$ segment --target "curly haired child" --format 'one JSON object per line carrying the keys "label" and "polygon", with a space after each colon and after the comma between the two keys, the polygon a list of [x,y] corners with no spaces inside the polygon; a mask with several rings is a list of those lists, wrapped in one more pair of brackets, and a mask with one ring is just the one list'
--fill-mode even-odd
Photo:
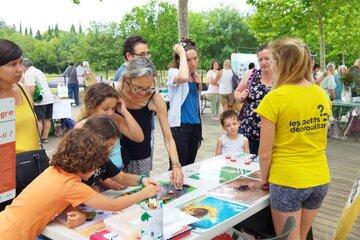
{"label": "curly haired child", "polygon": [[[136,175],[123,172],[122,170],[116,167],[112,161],[108,160],[103,164],[99,167],[95,174],[88,179],[85,183],[90,186],[95,187],[101,187],[101,182],[107,180],[105,179],[110,179],[117,183],[126,187],[129,186],[135,186],[139,184],[146,186],[150,184],[156,184],[154,181],[142,175]],[[97,116],[88,118],[83,127],[85,129],[89,129],[89,130],[98,134],[103,138],[103,141],[107,143],[108,149],[112,149],[120,137],[120,133],[112,118],[106,115],[101,115]],[[86,214],[81,212],[77,209],[70,209],[67,213],[67,223],[69,227],[76,227],[85,222],[86,220]]]}
{"label": "curly haired child", "polygon": [[29,239],[35,239],[43,230],[48,223],[70,205],[75,208],[82,203],[90,207],[95,208],[112,211],[117,211],[128,207],[134,203],[155,195],[161,188],[155,184],[150,184],[137,193],[120,198],[112,199],[98,193],[81,181],[86,180],[95,173],[96,169],[104,163],[108,158],[109,152],[107,144],[98,134],[92,132],[87,129],[72,129],[63,138],[51,160],[49,167],[30,184],[26,187],[18,197],[14,199],[11,205],[7,206],[5,210],[0,213],[0,240],[10,239],[14,240]]}

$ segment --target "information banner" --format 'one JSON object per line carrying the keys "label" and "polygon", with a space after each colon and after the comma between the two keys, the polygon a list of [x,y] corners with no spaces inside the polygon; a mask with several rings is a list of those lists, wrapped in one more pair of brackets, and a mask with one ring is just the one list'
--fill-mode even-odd
{"label": "information banner", "polygon": [[359,215],[360,213],[360,171],[359,171],[358,175],[354,182],[354,184],[349,196],[346,204],[343,211],[340,219],[333,239],[335,240],[340,239],[347,239],[347,237],[351,231],[353,224]]}
{"label": "information banner", "polygon": [[0,100],[0,177],[0,203],[15,198],[16,178],[16,163],[15,140],[15,98],[5,98]]}

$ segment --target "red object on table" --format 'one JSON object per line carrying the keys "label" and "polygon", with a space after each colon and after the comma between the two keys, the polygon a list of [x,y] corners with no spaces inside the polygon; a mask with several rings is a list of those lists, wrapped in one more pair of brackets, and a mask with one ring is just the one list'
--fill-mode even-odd
{"label": "red object on table", "polygon": [[188,226],[185,226],[180,230],[171,235],[170,240],[179,240],[183,239],[183,238],[191,233],[192,227],[191,227],[187,225]]}
{"label": "red object on table", "polygon": [[101,231],[91,235],[90,238],[90,240],[107,240],[107,238],[102,237],[105,236],[103,235],[111,232],[107,230],[103,230]]}
{"label": "red object on table", "polygon": [[227,233],[223,233],[213,238],[212,240],[233,240],[233,238]]}

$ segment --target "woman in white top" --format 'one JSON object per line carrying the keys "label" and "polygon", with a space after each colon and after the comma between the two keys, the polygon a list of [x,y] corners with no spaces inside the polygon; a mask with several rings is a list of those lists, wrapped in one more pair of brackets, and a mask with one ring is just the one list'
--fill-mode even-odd
{"label": "woman in white top", "polygon": [[201,81],[200,77],[196,72],[198,64],[198,54],[195,43],[189,39],[182,39],[179,43],[174,45],[174,58],[170,66],[168,73],[168,80],[170,108],[168,114],[168,120],[176,146],[181,166],[185,166],[194,163],[198,149],[201,143],[201,124],[200,103]]}
{"label": "woman in white top", "polygon": [[255,64],[252,62],[250,62],[248,66],[248,68],[245,72],[243,78],[244,81],[247,81],[253,72],[255,68]]}
{"label": "woman in white top", "polygon": [[335,66],[333,63],[329,63],[326,67],[326,73],[324,74],[325,78],[321,81],[320,85],[326,92],[330,98],[331,99],[335,99],[336,95],[335,93],[336,83],[334,78]]}
{"label": "woman in white top", "polygon": [[225,111],[229,109],[232,109],[234,102],[234,96],[232,82],[233,73],[231,69],[231,64],[229,59],[226,59],[223,64],[223,69],[219,71],[219,72],[216,77],[216,81],[217,81],[219,85],[219,89],[220,101],[223,107],[223,111]]}
{"label": "woman in white top", "polygon": [[48,137],[51,126],[51,122],[53,110],[54,97],[50,89],[44,73],[40,70],[34,67],[32,61],[24,57],[22,63],[25,69],[25,74],[24,72],[23,79],[24,83],[28,86],[34,91],[37,84],[41,87],[42,99],[40,102],[34,102],[34,110],[37,116],[37,122],[41,136],[41,142],[46,143],[48,142]]}
{"label": "woman in white top", "polygon": [[217,60],[212,60],[210,69],[207,73],[206,76],[208,83],[208,92],[210,95],[211,107],[211,111],[213,119],[214,120],[219,120],[218,116],[219,112],[219,88],[218,84],[215,80],[217,73],[218,73],[219,63]]}

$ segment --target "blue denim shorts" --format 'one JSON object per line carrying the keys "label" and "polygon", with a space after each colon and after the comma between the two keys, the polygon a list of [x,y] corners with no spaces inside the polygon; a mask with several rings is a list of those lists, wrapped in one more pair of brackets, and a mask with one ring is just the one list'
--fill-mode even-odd
{"label": "blue denim shorts", "polygon": [[282,212],[292,212],[300,210],[302,208],[311,210],[320,208],[321,204],[327,193],[328,189],[328,184],[326,184],[314,187],[298,189],[274,184],[269,184],[270,198],[270,206],[273,208]]}

